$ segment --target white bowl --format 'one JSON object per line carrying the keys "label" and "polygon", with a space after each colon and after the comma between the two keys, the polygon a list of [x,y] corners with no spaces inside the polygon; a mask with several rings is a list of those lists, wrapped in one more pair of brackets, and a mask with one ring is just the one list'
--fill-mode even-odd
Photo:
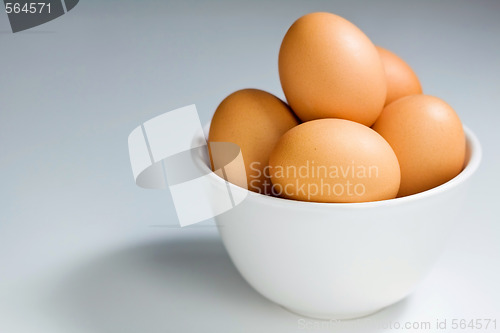
{"label": "white bowl", "polygon": [[[272,197],[250,192],[241,204],[215,218],[224,244],[235,266],[252,287],[268,299],[296,313],[309,317],[327,319],[343,319],[360,317],[375,312],[400,300],[410,294],[429,271],[442,250],[445,240],[453,228],[463,202],[467,183],[478,168],[481,158],[481,147],[474,134],[465,127],[467,142],[466,166],[460,174],[445,184],[424,192],[405,197],[382,201],[361,203],[317,203],[296,201]],[[213,197],[221,196],[220,191],[227,191],[225,181],[212,173],[210,178],[213,183]],[[210,167],[207,159],[199,156],[194,161],[208,172]],[[231,191],[247,191],[230,183]]]}

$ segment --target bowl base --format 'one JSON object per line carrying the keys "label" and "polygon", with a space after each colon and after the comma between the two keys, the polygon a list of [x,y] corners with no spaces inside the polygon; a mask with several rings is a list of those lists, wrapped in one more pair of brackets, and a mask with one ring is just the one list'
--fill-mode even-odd
{"label": "bowl base", "polygon": [[364,312],[348,313],[330,313],[310,312],[304,311],[282,306],[286,310],[300,316],[307,317],[312,319],[325,320],[347,320],[360,318],[368,316],[373,314],[383,309],[382,308]]}

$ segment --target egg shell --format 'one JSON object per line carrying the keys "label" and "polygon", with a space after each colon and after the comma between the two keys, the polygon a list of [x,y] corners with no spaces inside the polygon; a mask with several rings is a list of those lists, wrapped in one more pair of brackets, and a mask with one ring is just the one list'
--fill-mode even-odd
{"label": "egg shell", "polygon": [[[298,120],[286,103],[270,93],[255,89],[244,89],[233,93],[224,99],[217,108],[211,122],[208,140],[209,144],[215,142],[230,142],[236,144],[240,147],[246,171],[246,180],[227,179],[237,185],[243,186],[245,181],[248,189],[258,193],[267,194],[271,193],[271,182],[265,169],[268,165],[269,156],[279,138],[287,131],[298,124]],[[211,162],[214,169],[214,158],[210,149]],[[242,174],[237,170],[232,174]]]}
{"label": "egg shell", "polygon": [[372,128],[387,140],[392,147],[398,158],[401,170],[401,183],[398,197],[405,196],[421,192],[438,186],[450,180],[460,173],[464,165],[466,144],[464,132],[460,119],[454,110],[445,102],[437,97],[426,95],[413,95],[399,99],[385,107],[382,113]]}
{"label": "egg shell", "polygon": [[396,100],[403,97],[416,94],[422,94],[422,88],[419,79],[411,67],[407,63],[394,53],[384,48],[377,46],[378,51],[384,67],[387,85],[387,92],[385,106]]}
{"label": "egg shell", "polygon": [[346,19],[331,13],[319,12],[305,15],[297,20],[289,29],[283,39],[279,53],[279,72],[281,84],[287,100],[290,106],[301,120],[306,121],[322,118],[340,118],[355,121],[369,126],[374,123],[384,106],[386,95],[386,86],[384,69],[381,60],[375,47],[368,37],[357,27]]}
{"label": "egg shell", "polygon": [[398,161],[390,145],[377,133],[370,128],[355,122],[341,119],[320,119],[303,123],[291,129],[283,135],[272,152],[269,161],[270,170],[274,194],[291,199],[318,202],[342,202],[340,203],[375,201],[394,198],[398,192],[400,180],[400,174]]}

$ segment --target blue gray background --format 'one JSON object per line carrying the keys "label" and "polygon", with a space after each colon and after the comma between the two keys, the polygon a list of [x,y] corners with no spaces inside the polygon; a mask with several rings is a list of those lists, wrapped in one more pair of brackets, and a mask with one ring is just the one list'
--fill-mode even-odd
{"label": "blue gray background", "polygon": [[283,332],[304,331],[297,322],[300,318],[265,300],[244,282],[230,262],[211,223],[179,229],[168,191],[142,190],[134,185],[128,157],[127,137],[131,130],[146,120],[172,109],[195,103],[203,122],[208,122],[218,103],[230,92],[245,87],[261,88],[282,97],[277,70],[277,55],[283,34],[296,18],[311,11],[332,11],[356,23],[376,43],[397,53],[411,65],[420,77],[425,93],[441,97],[456,109],[464,123],[476,132],[484,148],[483,163],[471,186],[469,199],[456,229],[450,231],[450,243],[431,274],[410,297],[372,317],[384,321],[434,321],[438,319],[496,318],[500,328],[500,279],[499,156],[500,130],[500,2],[496,1],[260,1],[107,1],[87,0],[56,20],[24,32],[12,34],[6,14],[0,12],[0,218],[0,332],[121,332]]}

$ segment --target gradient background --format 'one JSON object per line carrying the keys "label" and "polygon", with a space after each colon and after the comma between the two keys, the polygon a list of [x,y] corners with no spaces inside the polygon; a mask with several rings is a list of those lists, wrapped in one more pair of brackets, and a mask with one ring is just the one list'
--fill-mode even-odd
{"label": "gradient background", "polygon": [[196,1],[108,1],[86,0],[66,15],[39,27],[12,35],[6,14],[0,13],[0,266],[0,332],[95,332],[99,333],[156,332],[300,332],[299,317],[266,300],[250,288],[233,267],[211,223],[179,229],[168,191],[143,190],[134,185],[128,157],[127,137],[131,130],[145,121],[168,110],[196,103],[203,123],[208,121],[219,102],[229,93],[240,88],[253,87],[266,90],[283,98],[277,71],[277,55],[282,37],[295,18],[312,11],[332,11],[356,23],[374,42],[397,53],[412,66],[421,79],[425,93],[439,96],[453,106],[465,124],[477,134],[484,148],[483,163],[472,184],[469,199],[456,229],[450,231],[450,244],[432,272],[411,297],[370,317],[374,320],[403,322],[485,318],[496,319],[500,330],[500,222],[499,213],[500,129],[500,1],[370,1],[360,2],[316,1],[219,1],[200,4]]}

